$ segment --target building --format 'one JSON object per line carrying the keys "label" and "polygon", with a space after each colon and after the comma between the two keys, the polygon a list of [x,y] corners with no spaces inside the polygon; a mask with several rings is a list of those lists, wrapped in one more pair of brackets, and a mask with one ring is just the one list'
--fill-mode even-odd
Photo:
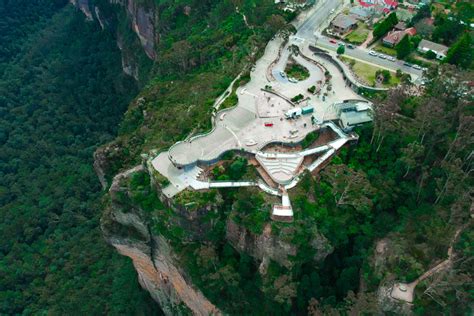
{"label": "building", "polygon": [[404,31],[390,31],[382,40],[382,41],[385,46],[392,47],[396,46],[403,38],[406,35]]}
{"label": "building", "polygon": [[346,132],[354,128],[363,124],[371,122],[373,120],[372,115],[372,109],[371,104],[365,101],[346,101],[336,105],[339,116],[340,125]]}
{"label": "building", "polygon": [[440,60],[445,58],[448,50],[448,47],[444,45],[436,43],[424,39],[419,43],[418,47],[418,51],[422,53],[427,53],[428,51],[432,51],[436,54],[436,58]]}
{"label": "building", "polygon": [[362,7],[360,6],[355,6],[350,9],[349,14],[355,18],[361,21],[366,21],[372,17],[373,13],[373,12],[371,9]]}
{"label": "building", "polygon": [[397,8],[398,6],[398,2],[393,0],[358,0],[359,4],[363,7],[368,8],[374,7],[377,10],[387,13]]}
{"label": "building", "polygon": [[404,30],[395,30],[390,32],[382,39],[382,43],[386,46],[390,47],[394,47],[402,40],[405,35],[413,36],[416,35],[416,29],[412,27]]}
{"label": "building", "polygon": [[331,26],[334,31],[343,34],[348,32],[348,31],[357,27],[357,21],[354,17],[340,13],[337,17],[336,15],[335,19],[331,22]]}

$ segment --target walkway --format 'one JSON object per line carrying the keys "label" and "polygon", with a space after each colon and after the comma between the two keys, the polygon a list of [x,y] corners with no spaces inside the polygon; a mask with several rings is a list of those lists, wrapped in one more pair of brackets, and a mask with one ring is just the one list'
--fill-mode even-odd
{"label": "walkway", "polygon": [[[251,80],[243,87],[237,88],[238,103],[236,107],[219,111],[212,117],[213,129],[207,133],[198,135],[175,144],[166,152],[161,153],[151,161],[152,167],[171,182],[163,191],[165,195],[171,197],[188,188],[199,190],[214,188],[257,186],[265,192],[274,195],[282,195],[279,191],[270,187],[262,181],[231,181],[221,182],[200,180],[202,169],[197,166],[198,162],[208,166],[218,161],[224,152],[234,150],[244,151],[258,156],[262,166],[275,182],[284,185],[284,189],[290,189],[297,185],[302,171],[300,167],[304,156],[325,153],[306,169],[312,171],[332,157],[335,152],[352,138],[346,134],[330,120],[337,118],[337,113],[332,105],[345,99],[361,99],[358,95],[346,85],[343,75],[330,63],[325,67],[321,67],[321,63],[315,61],[302,55],[292,56],[295,61],[308,69],[310,73],[310,78],[295,83],[268,80],[265,75],[269,66],[273,63],[272,73],[279,73],[285,69],[290,53],[288,49],[289,45],[298,45],[301,51],[309,51],[307,41],[303,38],[313,32],[314,27],[312,22],[305,22],[300,25],[298,36],[293,36],[281,51],[282,38],[276,38],[269,42],[262,57],[258,60],[250,74]],[[328,126],[338,135],[338,139],[318,148],[308,149],[294,154],[268,153],[260,151],[268,144],[276,142],[286,144],[293,144],[301,142],[307,134]],[[306,104],[298,106],[313,105],[314,115],[304,115],[294,120],[285,119],[284,113],[296,106],[288,99],[302,93],[308,100]],[[331,71],[332,77],[331,81],[332,91],[321,91],[321,96],[311,94],[307,90],[319,81],[325,81],[325,68]],[[214,108],[218,109],[222,103],[230,94],[240,74],[232,82],[226,90],[214,103]],[[321,12],[313,9],[308,21],[312,21],[319,25],[324,17]],[[321,125],[313,125],[312,116],[319,122],[326,122]],[[264,91],[270,84],[272,93]],[[321,0],[329,5],[334,6],[334,3]],[[328,10],[327,6],[322,6],[321,10]]]}
{"label": "walkway", "polygon": [[450,267],[452,263],[453,255],[453,247],[459,235],[463,229],[463,227],[457,229],[451,241],[450,246],[447,253],[448,258],[427,271],[413,282],[407,284],[405,283],[395,283],[390,294],[392,298],[410,303],[412,303],[414,299],[414,292],[417,285],[424,280],[428,278],[434,274],[444,270]]}

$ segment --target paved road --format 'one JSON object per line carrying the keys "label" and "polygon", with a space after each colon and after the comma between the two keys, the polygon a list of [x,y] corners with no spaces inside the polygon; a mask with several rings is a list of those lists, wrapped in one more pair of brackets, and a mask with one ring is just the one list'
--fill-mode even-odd
{"label": "paved road", "polygon": [[[332,19],[335,14],[336,8],[342,4],[342,0],[320,0],[316,7],[309,17],[307,17],[303,24],[298,27],[297,32],[292,38],[296,43],[300,40],[305,40],[310,43],[314,43],[316,38],[314,34],[317,29],[330,18]],[[279,72],[285,70],[278,66],[273,69],[272,73],[276,80],[283,83],[287,83],[289,82],[287,78],[282,76]],[[286,60],[288,53],[287,51],[284,51],[282,55],[281,60]]]}
{"label": "paved road", "polygon": [[[354,49],[350,49],[346,47],[345,54],[346,55],[353,58],[391,70],[395,71],[399,69],[404,72],[418,77],[422,76],[422,70],[418,70],[408,66],[405,66],[403,61],[398,60],[394,61],[390,61],[386,59],[382,59],[376,56],[372,56],[368,54],[369,50],[363,48],[355,47]],[[327,50],[336,51],[338,47],[338,44],[331,43],[329,38],[324,36],[320,36],[316,42],[316,46]]]}
{"label": "paved road", "polygon": [[[329,20],[333,19],[336,14],[342,9],[342,0],[321,0],[319,4],[316,5],[317,8],[298,29],[295,37],[304,39],[311,44],[314,44],[324,49],[335,51],[337,50],[338,45],[329,42],[329,38],[320,35],[320,29],[323,24],[328,24]],[[414,76],[415,77],[422,77],[422,70],[415,69],[409,66],[405,66],[403,61],[398,60],[394,62],[374,56],[368,54],[369,50],[362,48],[356,48],[352,49],[346,49],[345,55],[384,68],[395,71],[399,69],[404,72]]]}
{"label": "paved road", "polygon": [[317,8],[297,30],[296,36],[303,38],[313,43],[315,39],[314,32],[325,22],[329,20],[327,19],[332,19],[336,12],[331,13],[331,11],[336,9],[343,2],[340,0],[321,0],[320,4],[316,4]]}

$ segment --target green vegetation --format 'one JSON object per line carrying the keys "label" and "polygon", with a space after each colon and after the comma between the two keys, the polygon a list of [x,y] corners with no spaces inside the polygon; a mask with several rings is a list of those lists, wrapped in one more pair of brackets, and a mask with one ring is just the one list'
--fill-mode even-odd
{"label": "green vegetation", "polygon": [[345,46],[341,45],[339,45],[336,52],[337,52],[338,55],[343,55],[345,52]]}
{"label": "green vegetation", "polygon": [[[371,86],[375,86],[376,84],[377,73],[384,70],[377,67],[361,62],[348,58],[342,57],[343,61],[348,64],[357,76],[361,80]],[[386,76],[389,77],[389,81],[382,84],[387,87],[396,86],[400,83],[400,79],[393,72],[389,72],[390,76]]]}
{"label": "green vegetation", "polygon": [[404,59],[412,52],[413,48],[412,44],[408,35],[405,35],[402,39],[396,46],[395,49],[396,47],[397,58],[400,59]]}
{"label": "green vegetation", "polygon": [[391,78],[391,72],[387,70],[383,69],[385,70],[377,70],[375,74],[376,78],[380,77],[384,78],[383,79],[382,83],[387,84],[390,82]]}
{"label": "green vegetation", "polygon": [[474,68],[474,52],[473,54],[474,45],[472,35],[468,33],[466,33],[460,37],[458,41],[452,45],[452,46],[448,51],[445,62],[456,65],[463,68],[470,69]]}
{"label": "green vegetation", "polygon": [[145,291],[141,290],[136,273],[129,259],[119,255],[104,241],[99,228],[99,220],[101,213],[101,188],[92,166],[92,154],[97,146],[111,140],[117,134],[117,127],[128,104],[137,91],[134,81],[122,74],[120,53],[111,34],[101,31],[97,23],[85,23],[83,15],[66,6],[67,1],[40,1],[4,1],[0,3],[0,135],[0,229],[2,236],[0,251],[0,314],[10,315],[21,314],[75,314],[90,315],[107,313],[116,315],[133,314],[155,314],[159,312],[157,306]]}
{"label": "green vegetation", "polygon": [[409,27],[410,26],[414,26],[416,23],[425,18],[431,17],[431,10],[430,5],[422,5],[417,11],[410,21]]}
{"label": "green vegetation", "polygon": [[301,143],[302,148],[304,149],[308,148],[318,139],[319,135],[319,131],[314,131],[307,134]]}
{"label": "green vegetation", "polygon": [[138,207],[142,210],[147,212],[151,212],[157,209],[163,209],[164,206],[158,198],[150,182],[150,177],[148,173],[144,171],[133,174],[128,184],[128,190],[130,193],[130,199],[134,206]]}
{"label": "green vegetation", "polygon": [[390,56],[397,56],[397,51],[393,48],[387,47],[380,43],[378,43],[378,44],[374,46],[373,50]]}
{"label": "green vegetation", "polygon": [[369,32],[370,32],[365,23],[361,22],[360,22],[355,30],[353,30],[350,34],[345,37],[345,40],[350,43],[357,45],[364,43],[368,36]]}
{"label": "green vegetation", "polygon": [[395,12],[391,12],[386,18],[381,21],[376,23],[374,26],[373,33],[374,39],[376,39],[380,38],[386,34],[388,32],[398,23],[398,19]]}
{"label": "green vegetation", "polygon": [[[121,124],[118,137],[115,142],[118,148],[114,153],[110,153],[110,163],[106,171],[108,175],[116,174],[119,169],[137,164],[141,153],[154,149],[164,149],[189,135],[208,131],[212,128],[210,119],[215,99],[224,92],[235,77],[244,69],[249,69],[259,57],[264,47],[282,21],[288,21],[295,14],[282,12],[271,0],[259,1],[257,5],[253,0],[244,0],[239,6],[240,13],[235,12],[235,5],[228,1],[209,2],[203,1],[193,3],[190,16],[184,14],[184,4],[169,1],[161,5],[167,10],[159,10],[159,20],[160,41],[156,49],[158,57],[150,75],[152,79],[139,95],[146,101],[131,104]],[[231,95],[223,107],[229,107],[235,104],[236,97]],[[177,41],[188,48],[184,50],[177,46]],[[242,16],[242,12],[246,16],[249,29]],[[180,115],[171,115],[171,113],[180,113]],[[246,81],[247,75],[241,79]],[[147,113],[146,119],[142,113]]]}
{"label": "green vegetation", "polygon": [[256,180],[256,171],[254,167],[248,164],[247,158],[236,156],[231,160],[225,160],[221,165],[217,166],[212,169],[212,175],[215,180],[224,181],[236,181],[244,179],[245,180]]}
{"label": "green vegetation", "polygon": [[[121,182],[129,190],[119,193],[118,200],[143,210],[153,231],[169,240],[190,280],[226,314],[263,315],[341,314],[345,315],[376,314],[376,294],[382,280],[412,280],[444,258],[456,228],[465,228],[455,244],[456,259],[450,272],[439,276],[440,283],[421,284],[416,297],[415,313],[429,315],[469,313],[472,288],[472,226],[466,226],[470,219],[472,176],[472,111],[467,94],[461,93],[473,74],[445,66],[430,70],[422,96],[412,96],[404,86],[376,99],[374,125],[358,129],[358,145],[342,150],[317,177],[306,174],[291,194],[295,215],[293,223],[270,223],[269,210],[279,200],[253,188],[182,192],[173,199],[177,212],[163,207],[149,183],[149,176],[142,171]],[[98,228],[102,193],[92,167],[92,154],[97,146],[113,138],[125,107],[136,93],[135,83],[121,74],[121,59],[111,32],[101,32],[97,23],[84,23],[83,16],[63,7],[66,1],[33,1],[2,4],[1,30],[0,125],[0,231],[4,232],[0,252],[0,314],[156,314],[156,306],[139,287],[132,265],[105,245]],[[265,43],[290,18],[277,10],[272,0],[239,1],[239,11],[247,16],[248,27],[232,1],[193,1],[190,15],[185,14],[183,1],[160,1],[159,19],[160,39],[150,81],[126,113],[112,151],[107,153],[107,177],[141,160],[140,153],[166,147],[193,131],[207,130],[213,102],[244,67],[255,62]],[[278,238],[295,248],[285,265],[269,259],[266,265],[251,257],[255,234]],[[251,169],[244,158],[228,153],[229,162],[216,176],[245,177]],[[374,244],[384,237],[389,241],[389,250],[381,265],[374,266]],[[229,243],[230,227],[235,224],[234,238],[244,241],[247,248],[239,254]],[[138,232],[117,226],[117,234],[137,238]],[[368,78],[378,70],[352,62]],[[428,285],[437,291],[436,299],[422,293]],[[121,17],[118,24],[119,29],[127,25]],[[390,75],[392,82],[401,76]],[[110,4],[110,11],[120,8]],[[136,3],[156,3],[150,0]],[[130,41],[138,39],[128,34]]]}
{"label": "green vegetation", "polygon": [[297,103],[302,100],[304,99],[304,95],[300,94],[297,95],[292,98],[291,99],[292,102]]}
{"label": "green vegetation", "polygon": [[236,81],[234,85],[231,93],[224,101],[221,105],[219,109],[224,109],[233,107],[237,105],[238,103],[238,97],[236,92],[237,88],[244,85],[248,82],[250,81],[250,75],[251,74],[247,73],[246,74],[242,76]]}
{"label": "green vegetation", "polygon": [[305,67],[293,61],[294,62],[289,62],[286,67],[285,71],[288,77],[293,78],[300,81],[307,79],[310,75],[308,69]]}

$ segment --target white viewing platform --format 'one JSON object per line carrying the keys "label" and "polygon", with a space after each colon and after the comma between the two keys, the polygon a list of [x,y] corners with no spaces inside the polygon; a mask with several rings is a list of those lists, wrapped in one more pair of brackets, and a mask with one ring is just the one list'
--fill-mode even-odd
{"label": "white viewing platform", "polygon": [[282,196],[282,204],[280,205],[274,205],[271,217],[273,220],[280,221],[289,222],[293,220],[293,211],[289,197],[285,189],[283,189]]}

